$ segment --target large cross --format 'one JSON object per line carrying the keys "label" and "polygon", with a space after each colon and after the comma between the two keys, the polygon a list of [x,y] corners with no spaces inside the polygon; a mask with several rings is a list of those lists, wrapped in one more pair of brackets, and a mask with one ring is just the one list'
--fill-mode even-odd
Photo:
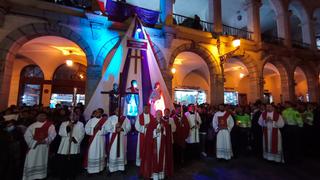
{"label": "large cross", "polygon": [[129,57],[134,59],[135,61],[134,74],[138,74],[137,73],[138,60],[142,60],[143,58],[140,53],[140,57],[138,54],[138,49],[136,49],[132,52],[134,52],[134,55],[131,54]]}

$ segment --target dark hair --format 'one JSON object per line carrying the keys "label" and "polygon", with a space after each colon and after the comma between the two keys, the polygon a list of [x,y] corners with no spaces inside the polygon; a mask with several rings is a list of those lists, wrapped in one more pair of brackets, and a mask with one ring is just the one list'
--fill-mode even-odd
{"label": "dark hair", "polygon": [[98,108],[97,110],[101,112],[101,114],[104,114],[104,112],[103,108]]}

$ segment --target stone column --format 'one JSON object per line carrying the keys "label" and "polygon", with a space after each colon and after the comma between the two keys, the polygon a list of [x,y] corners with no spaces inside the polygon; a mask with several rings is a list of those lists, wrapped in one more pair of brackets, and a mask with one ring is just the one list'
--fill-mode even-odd
{"label": "stone column", "polygon": [[292,94],[291,96],[290,94],[290,85],[294,85],[292,83],[290,84],[289,80],[288,82],[288,77],[287,77],[284,75],[280,73],[281,85],[281,93],[282,97],[281,98],[281,102],[290,101],[291,99]]}
{"label": "stone column", "polygon": [[213,2],[213,15],[214,31],[216,33],[221,34],[223,30],[222,19],[222,13],[221,0],[212,0]]}
{"label": "stone column", "polygon": [[[9,106],[8,101],[9,100],[10,88],[11,80],[12,76],[13,62],[14,57],[13,56],[9,51],[4,50],[0,50],[0,54],[5,54],[7,57],[8,58],[0,59],[0,111],[3,110]],[[1,57],[4,57],[4,55],[1,55]]]}
{"label": "stone column", "polygon": [[248,24],[247,26],[248,30],[249,31],[253,32],[253,40],[258,43],[262,42],[261,41],[261,35],[260,18],[260,8],[262,4],[261,5],[261,0],[250,0],[247,5]]}
{"label": "stone column", "polygon": [[292,46],[291,39],[290,25],[290,21],[289,16],[291,16],[291,12],[290,14],[286,9],[282,14],[278,14],[276,18],[277,20],[277,27],[278,37],[284,39],[284,45],[288,46],[286,47],[290,47]]}
{"label": "stone column", "polygon": [[314,94],[315,92],[314,96],[315,96],[313,101],[317,103],[319,103],[320,101],[320,80],[318,75],[316,75],[315,78],[316,82],[314,84]]}
{"label": "stone column", "polygon": [[210,75],[210,87],[211,95],[210,104],[215,105],[216,105],[224,103],[224,80],[223,75],[219,74],[212,74],[214,75]]}
{"label": "stone column", "polygon": [[160,19],[161,23],[168,25],[168,24],[172,24],[173,20],[173,16],[172,18],[173,12],[173,4],[174,0],[161,0],[160,3],[160,8],[161,12]]}
{"label": "stone column", "polygon": [[294,101],[296,100],[295,89],[296,83],[295,85],[294,75],[294,71],[289,73],[288,74],[288,87],[287,91],[288,91],[289,98],[288,100],[293,102]]}
{"label": "stone column", "polygon": [[262,77],[249,77],[249,88],[250,86],[248,97],[248,102],[253,103],[263,98],[263,94],[264,78]]}
{"label": "stone column", "polygon": [[86,90],[85,103],[88,104],[91,97],[96,89],[97,86],[101,79],[102,75],[102,67],[98,65],[88,65],[87,69],[87,73]]}
{"label": "stone column", "polygon": [[310,102],[319,102],[319,76],[315,75],[312,74],[313,77],[308,77],[307,75],[307,80],[309,99]]}

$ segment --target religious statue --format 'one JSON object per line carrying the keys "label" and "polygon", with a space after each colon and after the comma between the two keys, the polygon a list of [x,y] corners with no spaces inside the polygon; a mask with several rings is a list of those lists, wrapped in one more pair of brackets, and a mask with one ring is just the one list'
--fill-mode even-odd
{"label": "religious statue", "polygon": [[132,80],[131,83],[131,87],[126,90],[130,90],[126,94],[125,100],[124,113],[126,116],[134,117],[138,116],[139,112],[139,89],[137,87],[138,85],[136,80]]}
{"label": "religious statue", "polygon": [[114,114],[115,111],[118,106],[119,100],[119,87],[117,83],[114,83],[113,85],[113,89],[110,91],[109,96],[109,114]]}
{"label": "religious statue", "polygon": [[109,91],[106,92],[102,91],[101,94],[108,94],[109,96],[109,113],[110,115],[114,115],[114,113],[116,109],[119,105],[119,96],[120,98],[119,89],[119,85],[116,83],[113,84],[113,89]]}
{"label": "religious statue", "polygon": [[151,114],[154,115],[157,110],[161,110],[163,112],[165,108],[165,105],[163,95],[160,87],[160,83],[158,82],[156,82],[153,90],[149,98],[149,102],[151,106]]}

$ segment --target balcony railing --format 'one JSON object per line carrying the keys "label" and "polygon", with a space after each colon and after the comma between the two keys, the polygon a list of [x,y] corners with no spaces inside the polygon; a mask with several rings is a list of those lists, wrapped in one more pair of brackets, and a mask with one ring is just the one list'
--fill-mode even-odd
{"label": "balcony railing", "polygon": [[302,42],[303,41],[293,40],[292,41],[292,47],[298,48],[309,49],[310,48],[310,44]]}
{"label": "balcony railing", "polygon": [[[173,14],[173,16],[174,24],[195,29],[213,33],[215,33],[213,27],[214,27],[214,23],[210,22],[207,22],[199,19],[197,20],[194,18],[189,17],[177,14]],[[253,39],[252,32],[225,25],[223,25],[223,34],[226,35],[231,35],[246,39],[251,40]]]}
{"label": "balcony railing", "polygon": [[240,29],[233,27],[225,25],[223,25],[223,34],[226,35],[231,35],[236,36],[240,38],[248,39],[249,40],[253,40],[253,34],[252,32],[241,29]]}
{"label": "balcony railing", "polygon": [[77,8],[83,9],[87,9],[87,8],[91,7],[91,0],[39,0],[42,1],[48,2],[52,3],[66,6]]}
{"label": "balcony railing", "polygon": [[174,24],[178,25],[195,29],[208,32],[213,32],[213,23],[200,20],[200,19],[197,20],[194,18],[189,17],[177,14],[173,14],[173,18]]}
{"label": "balcony railing", "polygon": [[280,45],[284,45],[284,38],[273,36],[262,34],[262,41],[268,43]]}

